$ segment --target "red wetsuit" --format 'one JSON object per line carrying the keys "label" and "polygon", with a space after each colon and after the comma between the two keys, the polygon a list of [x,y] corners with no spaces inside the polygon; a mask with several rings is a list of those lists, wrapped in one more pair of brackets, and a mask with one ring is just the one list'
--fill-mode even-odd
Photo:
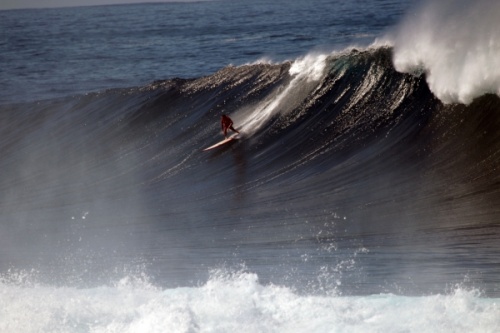
{"label": "red wetsuit", "polygon": [[221,127],[225,137],[227,138],[227,133],[228,129],[229,129],[237,133],[239,133],[233,126],[233,121],[226,115],[222,115],[221,120]]}

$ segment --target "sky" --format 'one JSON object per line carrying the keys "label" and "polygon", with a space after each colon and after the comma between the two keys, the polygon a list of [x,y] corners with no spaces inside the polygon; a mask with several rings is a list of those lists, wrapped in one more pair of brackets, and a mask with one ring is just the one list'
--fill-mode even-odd
{"label": "sky", "polygon": [[[29,8],[42,8],[55,7],[78,6],[94,5],[117,4],[133,3],[158,2],[165,2],[180,1],[178,0],[0,0],[0,10],[12,9]],[[182,1],[190,1],[188,0],[179,0]]]}

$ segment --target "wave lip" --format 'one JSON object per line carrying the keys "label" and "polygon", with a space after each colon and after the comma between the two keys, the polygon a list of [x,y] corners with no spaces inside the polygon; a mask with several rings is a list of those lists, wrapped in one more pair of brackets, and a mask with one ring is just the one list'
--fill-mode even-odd
{"label": "wave lip", "polygon": [[496,1],[483,0],[471,2],[467,1],[430,1],[406,18],[394,34],[394,64],[397,70],[404,72],[425,72],[428,84],[432,92],[444,103],[461,103],[468,104],[475,98],[488,93],[500,94],[500,33],[500,26],[497,21],[500,14],[500,3]]}

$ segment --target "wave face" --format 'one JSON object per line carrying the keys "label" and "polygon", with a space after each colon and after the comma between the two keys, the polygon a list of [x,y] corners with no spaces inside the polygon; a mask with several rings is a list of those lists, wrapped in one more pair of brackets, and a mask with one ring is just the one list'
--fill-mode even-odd
{"label": "wave face", "polygon": [[[2,270],[34,270],[40,283],[86,287],[117,281],[125,271],[136,270],[148,275],[154,283],[164,287],[193,286],[208,279],[209,268],[244,264],[264,284],[272,283],[315,294],[330,290],[346,295],[394,292],[416,295],[442,292],[455,283],[465,283],[479,288],[488,296],[498,295],[498,245],[500,208],[499,97],[487,94],[467,104],[444,104],[433,96],[424,78],[400,73],[393,68],[391,47],[322,55],[312,55],[282,64],[258,64],[225,68],[207,77],[158,81],[146,86],[30,103],[1,106],[1,224],[0,244]],[[222,113],[230,114],[244,138],[213,151],[203,152],[204,148],[222,139],[218,122]]]}

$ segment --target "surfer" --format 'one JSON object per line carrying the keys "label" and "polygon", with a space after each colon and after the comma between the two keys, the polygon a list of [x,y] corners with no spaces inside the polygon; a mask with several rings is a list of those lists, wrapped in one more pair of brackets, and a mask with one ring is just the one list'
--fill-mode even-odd
{"label": "surfer", "polygon": [[221,118],[221,124],[222,130],[224,133],[225,138],[227,138],[227,133],[228,129],[229,129],[237,133],[239,133],[240,132],[233,128],[233,121],[227,115],[223,114]]}

